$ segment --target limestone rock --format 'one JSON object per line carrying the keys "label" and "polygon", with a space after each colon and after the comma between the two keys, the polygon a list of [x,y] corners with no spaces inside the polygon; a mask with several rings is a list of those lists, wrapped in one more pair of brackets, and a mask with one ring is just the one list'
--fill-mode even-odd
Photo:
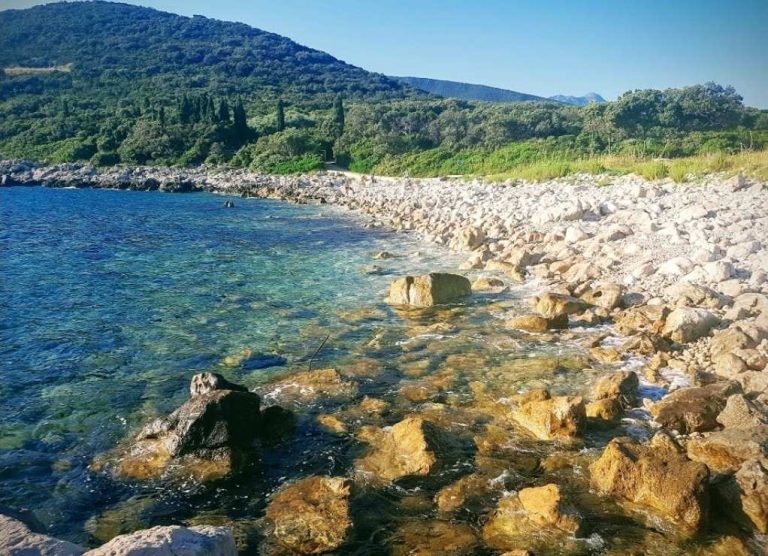
{"label": "limestone rock", "polygon": [[286,486],[273,496],[266,510],[266,517],[272,526],[271,534],[282,545],[301,554],[317,554],[335,549],[343,543],[351,524],[349,512],[349,500],[351,485],[348,480],[338,477],[311,476]]}
{"label": "limestone rock", "polygon": [[622,334],[627,335],[632,335],[640,333],[660,333],[664,326],[665,320],[669,314],[669,310],[666,306],[660,305],[644,305],[633,307],[622,312],[614,319],[617,330]]}
{"label": "limestone rock", "polygon": [[580,437],[584,429],[586,417],[584,401],[579,397],[561,396],[542,400],[533,400],[522,403],[512,411],[511,416],[519,425],[541,440],[568,439]]}
{"label": "limestone rock", "polygon": [[190,396],[193,397],[209,393],[215,390],[227,390],[245,392],[249,390],[244,386],[233,383],[229,381],[224,377],[217,373],[204,372],[194,375],[191,381],[190,388]]}
{"label": "limestone rock", "polygon": [[728,397],[725,407],[717,417],[717,422],[725,428],[749,428],[768,424],[768,414],[765,407],[759,402],[753,401],[741,394],[734,394]]}
{"label": "limestone rock", "polygon": [[547,292],[539,296],[534,297],[532,301],[536,312],[548,318],[552,318],[564,315],[570,315],[582,313],[590,307],[588,303],[580,299],[567,295],[557,293]]}
{"label": "limestone rock", "polygon": [[585,407],[586,417],[589,418],[609,422],[613,422],[619,419],[623,413],[624,410],[617,398],[606,398],[604,399],[600,399],[587,403]]}
{"label": "limestone rock", "polygon": [[486,236],[482,229],[474,226],[469,226],[460,230],[455,237],[451,244],[452,247],[456,249],[463,249],[472,250],[482,245],[486,239]]}
{"label": "limestone rock", "polygon": [[565,500],[561,488],[553,483],[540,487],[526,488],[501,499],[483,528],[483,538],[490,547],[500,550],[507,550],[519,548],[544,529],[570,535],[578,535],[581,528],[581,518],[574,506]]}
{"label": "limestone rock", "polygon": [[639,380],[635,372],[631,371],[618,371],[605,374],[598,380],[593,389],[593,396],[595,400],[608,399],[617,399],[623,408],[628,409],[636,406],[638,402],[638,396]]}
{"label": "limestone rock", "polygon": [[503,288],[505,285],[503,281],[497,278],[489,277],[479,277],[472,283],[471,288],[473,291],[488,290],[492,290],[496,289]]}
{"label": "limestone rock", "polygon": [[356,467],[362,471],[371,474],[384,481],[393,481],[409,475],[427,475],[437,462],[435,447],[439,433],[433,424],[419,417],[409,417],[394,425],[377,431],[369,439],[373,444],[372,451],[364,457],[356,461]]}
{"label": "limestone rock", "polygon": [[623,293],[622,287],[618,284],[605,282],[594,285],[578,296],[583,300],[592,305],[604,308],[610,311],[621,304]]}
{"label": "limestone rock", "polygon": [[96,549],[86,552],[86,556],[138,556],[143,555],[166,556],[236,556],[237,552],[234,539],[231,530],[226,527],[198,526],[187,528],[178,526],[160,526],[116,537],[109,542]]}
{"label": "limestone rock", "polygon": [[719,309],[726,305],[729,301],[728,297],[721,294],[709,288],[703,286],[681,282],[667,288],[664,293],[671,301],[675,306],[702,307],[713,309]]}
{"label": "limestone rock", "polygon": [[79,556],[86,552],[84,548],[71,543],[31,531],[24,523],[5,515],[0,514],[0,554],[12,556]]}
{"label": "limestone rock", "polygon": [[443,273],[432,273],[416,277],[408,276],[394,280],[391,284],[388,302],[397,305],[404,305],[416,307],[426,307],[457,302],[471,294],[471,284],[465,277],[453,274]]}
{"label": "limestone rock", "polygon": [[717,417],[725,407],[728,396],[741,390],[738,383],[730,382],[726,383],[718,383],[701,387],[682,388],[674,391],[652,406],[651,412],[655,420],[664,427],[675,430],[683,434],[709,431],[718,428]]}
{"label": "limestone rock", "polygon": [[757,531],[764,534],[768,532],[768,459],[751,459],[744,463],[734,477],[739,490],[740,509]]}
{"label": "limestone rock", "polygon": [[477,539],[471,527],[465,524],[439,520],[421,520],[409,521],[395,531],[391,543],[391,555],[396,556],[425,556],[443,554],[449,554],[455,556],[469,556],[476,553],[477,545]]}
{"label": "limestone rock", "polygon": [[707,310],[703,309],[684,307],[678,307],[669,314],[661,334],[676,342],[685,343],[693,341],[709,334],[712,329],[719,324],[719,319]]}
{"label": "limestone rock", "polygon": [[357,392],[357,385],[353,382],[345,379],[336,369],[328,368],[294,373],[269,383],[264,387],[265,397],[283,405],[300,405],[310,403],[322,398],[352,398]]}
{"label": "limestone rock", "polygon": [[697,531],[706,522],[709,500],[708,483],[709,473],[705,465],[688,460],[674,440],[663,433],[658,433],[648,444],[641,444],[628,437],[614,438],[606,447],[600,458],[590,466],[591,484],[599,494],[617,497],[649,508],[687,530]]}
{"label": "limestone rock", "polygon": [[704,463],[713,471],[719,473],[733,473],[739,469],[744,462],[750,459],[768,457],[768,426],[762,425],[748,428],[729,428],[721,431],[717,431],[689,439],[686,444],[687,456],[692,460]]}
{"label": "limestone rock", "polygon": [[512,318],[506,321],[506,326],[510,328],[524,330],[532,332],[544,332],[551,330],[564,329],[568,327],[568,316],[564,314],[549,318],[538,315],[531,314]]}

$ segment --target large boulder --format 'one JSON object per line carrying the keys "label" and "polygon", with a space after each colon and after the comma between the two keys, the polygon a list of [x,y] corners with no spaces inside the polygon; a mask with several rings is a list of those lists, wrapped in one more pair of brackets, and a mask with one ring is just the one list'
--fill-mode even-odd
{"label": "large boulder", "polygon": [[756,400],[752,400],[741,394],[734,394],[728,397],[724,408],[717,418],[717,422],[725,428],[749,428],[768,424],[768,412],[765,406],[762,402]]}
{"label": "large boulder", "polygon": [[640,333],[645,333],[656,334],[660,333],[664,326],[665,320],[669,314],[669,310],[666,306],[660,305],[645,305],[641,306],[633,307],[623,311],[613,319],[617,329],[621,334],[628,335],[632,335]]}
{"label": "large boulder", "polygon": [[522,403],[511,412],[512,419],[519,425],[541,440],[550,440],[559,439],[566,440],[580,437],[584,430],[586,419],[585,406],[581,397],[562,396],[551,398],[547,392],[545,399],[533,399]]}
{"label": "large boulder", "polygon": [[271,534],[278,543],[301,554],[316,554],[336,549],[343,543],[351,524],[349,512],[350,481],[339,477],[329,477],[311,476],[288,485],[280,490],[272,499],[266,510],[266,517],[271,525]]}
{"label": "large boulder", "polygon": [[565,499],[560,487],[554,484],[549,484],[540,487],[526,488],[501,499],[483,528],[483,538],[490,547],[500,550],[510,550],[523,547],[544,531],[561,533],[567,535],[578,535],[581,529],[581,517],[575,507]]}
{"label": "large boulder", "polygon": [[749,529],[753,528],[762,533],[768,533],[768,458],[754,458],[745,462],[735,474],[718,486],[718,492],[725,501],[726,512],[738,522]]}
{"label": "large boulder", "polygon": [[193,556],[236,556],[237,552],[232,532],[228,527],[197,526],[188,528],[177,526],[158,526],[150,529],[142,530],[116,537],[107,543],[96,549],[86,552],[86,556]]}
{"label": "large boulder", "polygon": [[356,461],[356,467],[364,473],[373,475],[377,479],[385,481],[393,481],[405,476],[416,475],[426,476],[438,461],[437,447],[441,434],[432,423],[420,417],[409,417],[392,426],[374,430],[365,438],[373,445],[370,453]]}
{"label": "large boulder", "polygon": [[391,284],[388,300],[390,304],[418,307],[425,307],[458,302],[471,294],[471,284],[467,278],[458,275],[445,273],[432,273],[416,277],[408,276],[394,280]]}
{"label": "large boulder", "polygon": [[718,309],[723,307],[729,302],[729,298],[709,288],[699,285],[692,284],[684,282],[680,282],[671,286],[664,290],[664,294],[668,297],[675,306],[694,307],[703,307],[713,309]]}
{"label": "large boulder", "polygon": [[11,556],[81,556],[86,549],[72,543],[34,532],[25,524],[11,517],[0,514],[0,554]]}
{"label": "large boulder", "polygon": [[591,305],[603,308],[610,311],[620,306],[623,294],[623,290],[621,286],[617,284],[608,282],[604,282],[595,284],[587,289],[578,296]]}
{"label": "large boulder", "polygon": [[593,400],[616,399],[625,410],[636,406],[638,402],[638,396],[639,380],[635,372],[631,371],[617,371],[606,374],[600,377],[593,388]]}
{"label": "large boulder", "polygon": [[734,473],[749,459],[768,457],[768,424],[746,428],[730,428],[720,431],[716,431],[699,436],[690,438],[686,443],[687,456],[692,460],[704,463],[714,472],[721,473]]}
{"label": "large boulder", "polygon": [[533,298],[532,301],[535,311],[544,317],[551,318],[582,313],[590,307],[590,304],[583,300],[578,298],[563,294],[550,292],[546,292]]}
{"label": "large boulder", "polygon": [[650,508],[666,519],[688,531],[697,531],[706,521],[709,502],[708,482],[710,473],[705,465],[690,461],[676,442],[665,433],[657,433],[649,443],[642,444],[628,437],[615,438],[607,445],[600,458],[590,466],[591,484],[599,494],[608,495]]}
{"label": "large boulder", "polygon": [[672,429],[684,434],[709,431],[719,428],[718,416],[725,407],[729,396],[740,391],[740,386],[734,382],[717,383],[701,387],[682,388],[674,391],[652,406],[651,412],[655,420],[665,428]]}
{"label": "large boulder", "polygon": [[696,340],[709,334],[712,329],[719,324],[719,320],[716,316],[705,309],[685,307],[678,307],[667,316],[662,335],[676,342],[683,343],[687,343]]}

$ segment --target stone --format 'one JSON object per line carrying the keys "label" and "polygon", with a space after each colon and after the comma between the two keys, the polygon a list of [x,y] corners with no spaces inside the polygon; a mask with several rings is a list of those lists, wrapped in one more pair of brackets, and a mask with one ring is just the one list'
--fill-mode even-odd
{"label": "stone", "polygon": [[737,520],[754,528],[759,532],[764,534],[768,533],[768,459],[753,458],[744,463],[734,476],[734,481],[738,491],[738,501],[735,501]]}
{"label": "stone", "polygon": [[559,486],[551,484],[540,487],[527,488],[502,498],[484,526],[482,532],[483,538],[487,545],[498,550],[518,549],[526,543],[532,542],[532,537],[539,535],[544,529],[566,535],[578,535],[581,530],[581,517],[575,507],[565,499]]}
{"label": "stone", "polygon": [[615,347],[598,346],[590,349],[590,355],[599,362],[605,364],[621,362],[622,358],[622,353]]}
{"label": "stone", "polygon": [[762,403],[750,400],[742,394],[734,394],[728,397],[724,408],[717,417],[717,422],[725,428],[751,428],[757,426],[768,424],[768,414]]}
{"label": "stone", "polygon": [[339,477],[310,476],[285,486],[273,496],[266,510],[266,518],[271,526],[271,535],[282,545],[301,554],[318,554],[336,549],[343,543],[352,524],[349,511],[350,481]]}
{"label": "stone", "polygon": [[169,526],[159,526],[116,537],[100,547],[86,552],[86,556],[142,556],[146,555],[159,556],[236,556],[237,552],[234,538],[231,530],[226,527],[200,526],[191,527]]}
{"label": "stone", "polygon": [[565,440],[580,437],[584,430],[586,419],[585,406],[581,397],[561,396],[542,400],[534,400],[523,403],[511,411],[511,417],[516,423],[539,439],[544,440],[561,439]]}
{"label": "stone", "polygon": [[344,378],[336,369],[329,368],[294,373],[269,383],[264,387],[265,399],[269,399],[284,405],[304,405],[322,398],[342,399],[351,398],[357,394],[357,384]]}
{"label": "stone", "polygon": [[681,388],[672,392],[656,403],[651,406],[651,412],[655,420],[663,427],[677,431],[682,434],[710,431],[720,427],[717,418],[720,413],[724,409],[729,396],[741,390],[740,386],[734,382],[727,382],[698,387]]}
{"label": "stone", "polygon": [[194,375],[191,381],[190,388],[190,396],[193,397],[206,394],[216,390],[227,390],[245,392],[249,390],[244,386],[233,383],[229,381],[221,375],[217,373],[204,372]]}
{"label": "stone", "polygon": [[590,307],[588,303],[580,299],[567,295],[549,292],[546,292],[541,295],[537,296],[532,299],[535,311],[541,315],[548,318],[552,318],[564,315],[572,315],[582,313]]}
{"label": "stone", "polygon": [[671,303],[677,306],[696,307],[703,307],[713,309],[718,309],[723,307],[729,302],[729,298],[709,288],[699,285],[680,282],[665,289],[664,292],[665,296],[671,300]]}
{"label": "stone", "polygon": [[709,473],[705,465],[690,461],[676,442],[665,433],[657,433],[648,444],[641,444],[635,440],[627,437],[614,438],[606,447],[599,459],[590,466],[591,485],[601,495],[616,497],[651,509],[662,517],[688,531],[697,532],[706,522],[709,503],[708,481]]}
{"label": "stone", "polygon": [[716,261],[714,262],[710,262],[703,265],[704,270],[711,281],[717,283],[730,279],[734,275],[735,270],[732,264],[726,261]]}
{"label": "stone", "polygon": [[329,432],[336,434],[345,434],[348,430],[346,424],[340,419],[337,416],[329,414],[322,414],[317,416],[317,422],[321,427]]}
{"label": "stone", "polygon": [[490,277],[479,277],[472,283],[471,288],[473,291],[488,290],[492,290],[502,288],[506,285],[501,279]]}
{"label": "stone", "polygon": [[383,481],[390,482],[406,476],[414,475],[425,476],[430,472],[437,462],[435,446],[438,442],[439,432],[433,424],[419,417],[409,417],[392,426],[376,430],[366,441],[373,444],[372,449],[367,455],[355,461],[356,468],[363,472]]}
{"label": "stone", "polygon": [[474,226],[469,226],[460,230],[455,237],[451,244],[452,247],[456,249],[462,249],[473,250],[482,245],[486,241],[486,236],[482,229]]}
{"label": "stone", "polygon": [[408,521],[396,530],[391,540],[391,549],[389,553],[393,556],[426,556],[444,554],[449,554],[455,556],[469,556],[476,553],[478,541],[471,527],[465,524],[433,519],[429,520],[420,519],[415,521]]}
{"label": "stone", "polygon": [[432,273],[416,277],[408,276],[396,280],[391,283],[388,302],[397,305],[404,305],[416,307],[430,307],[436,305],[454,303],[462,300],[471,294],[471,285],[468,279],[459,275],[444,273]]}
{"label": "stone", "polygon": [[749,368],[745,362],[734,353],[729,352],[727,353],[722,353],[714,358],[715,368],[715,372],[719,375],[726,378],[734,378],[739,374],[749,370]]}
{"label": "stone", "polygon": [[80,556],[86,551],[83,547],[39,533],[34,532],[26,525],[20,521],[11,517],[0,514],[0,554],[12,556]]}
{"label": "stone", "polygon": [[524,330],[531,332],[544,332],[551,330],[564,329],[568,327],[568,316],[565,314],[550,318],[543,317],[539,315],[531,314],[511,318],[506,321],[505,325],[510,328]]}
{"label": "stone", "polygon": [[642,332],[628,338],[620,347],[620,352],[627,352],[638,353],[644,355],[655,355],[660,352],[665,352],[669,351],[671,342],[657,334]]}
{"label": "stone", "polygon": [[667,317],[664,327],[662,331],[662,335],[669,338],[673,341],[681,343],[687,343],[696,340],[709,334],[712,329],[719,324],[719,320],[715,315],[704,309],[684,307],[678,307],[671,312]]}
{"label": "stone", "polygon": [[634,335],[642,332],[651,333],[660,333],[664,327],[664,323],[670,311],[666,306],[660,305],[642,305],[622,311],[614,320],[617,331],[624,335]]}
{"label": "stone", "polygon": [[606,309],[610,311],[620,306],[623,294],[623,289],[619,284],[605,282],[594,285],[579,295],[581,299],[592,305]]}
{"label": "stone", "polygon": [[624,410],[623,409],[617,398],[607,398],[593,401],[586,404],[585,409],[586,417],[592,419],[597,419],[601,421],[614,422],[622,416]]}
{"label": "stone", "polygon": [[690,438],[686,443],[687,456],[692,460],[704,463],[713,471],[719,473],[735,473],[745,461],[754,458],[760,458],[768,456],[768,426],[762,425],[748,428],[732,428],[711,432],[704,435]]}
{"label": "stone", "polygon": [[595,400],[610,399],[616,399],[625,410],[636,406],[638,402],[638,396],[639,380],[637,374],[632,371],[618,371],[609,373],[600,377],[593,388],[593,397]]}
{"label": "stone", "polygon": [[435,496],[435,502],[439,511],[443,513],[450,513],[455,511],[464,506],[469,499],[485,495],[490,491],[492,478],[479,473],[472,473],[463,477],[441,489]]}

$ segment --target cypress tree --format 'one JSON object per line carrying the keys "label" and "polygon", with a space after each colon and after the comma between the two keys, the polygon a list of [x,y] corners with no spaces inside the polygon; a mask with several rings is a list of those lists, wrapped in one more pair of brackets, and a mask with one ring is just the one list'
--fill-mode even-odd
{"label": "cypress tree", "polygon": [[247,121],[247,116],[241,100],[239,98],[233,110],[233,128],[235,135],[239,141],[243,141],[248,138],[249,132]]}
{"label": "cypress tree", "polygon": [[192,106],[189,98],[185,93],[181,100],[179,110],[179,119],[180,123],[185,124],[189,124],[191,120],[192,114]]}
{"label": "cypress tree", "polygon": [[277,131],[280,132],[285,129],[285,120],[284,103],[282,99],[278,99],[276,121]]}
{"label": "cypress tree", "polygon": [[218,122],[218,115],[217,111],[215,107],[214,99],[211,97],[208,98],[206,113],[207,111],[207,116],[209,121],[214,124]]}
{"label": "cypress tree", "polygon": [[163,128],[164,130],[166,123],[166,119],[165,110],[164,106],[161,105],[158,111],[158,120],[162,130]]}
{"label": "cypress tree", "polygon": [[226,99],[222,99],[219,106],[219,110],[218,117],[220,122],[225,123],[229,123],[230,119],[230,113],[228,104]]}
{"label": "cypress tree", "polygon": [[345,115],[342,96],[340,94],[335,97],[333,108],[334,110],[334,122],[338,127],[338,132],[340,136],[343,133],[345,121]]}

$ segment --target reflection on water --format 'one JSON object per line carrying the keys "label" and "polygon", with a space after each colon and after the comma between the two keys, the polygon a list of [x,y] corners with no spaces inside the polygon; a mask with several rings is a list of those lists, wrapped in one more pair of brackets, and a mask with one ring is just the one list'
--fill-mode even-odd
{"label": "reflection on water", "polygon": [[[205,194],[176,195],[109,191],[0,188],[0,305],[3,317],[0,332],[0,504],[32,510],[54,535],[93,546],[118,534],[158,524],[235,524],[238,540],[254,552],[267,495],[286,480],[316,473],[353,476],[353,463],[367,448],[353,436],[363,425],[388,425],[416,412],[428,418],[453,438],[436,473],[386,486],[358,484],[351,499],[354,528],[341,553],[360,554],[426,552],[449,539],[467,553],[484,553],[477,533],[489,510],[505,491],[536,483],[543,477],[570,485],[595,534],[585,540],[566,540],[560,552],[589,553],[604,547],[672,546],[591,496],[584,484],[587,463],[614,432],[594,430],[576,447],[537,442],[486,426],[494,415],[504,414],[509,398],[525,388],[546,387],[556,393],[584,393],[600,369],[591,367],[577,341],[589,330],[550,337],[509,331],[502,320],[521,303],[521,293],[476,294],[468,305],[420,311],[397,311],[382,302],[391,275],[457,268],[457,258],[406,235],[362,228],[356,220],[328,207],[301,206],[239,198],[234,209],[223,209],[223,198]],[[267,381],[307,367],[308,359],[327,335],[328,341],[314,363],[315,368],[333,366],[359,387],[352,400],[321,399],[295,403],[299,418],[295,435],[262,452],[260,463],[241,476],[211,485],[121,482],[87,469],[94,456],[109,450],[148,419],[171,410],[186,400],[189,377],[202,370],[212,370],[269,396]],[[448,521],[435,507],[434,496],[441,488],[470,473],[479,489]],[[346,428],[335,433],[318,424],[318,415],[331,413]],[[387,250],[396,257],[374,259],[374,253]],[[643,419],[631,424],[643,435]]]}

